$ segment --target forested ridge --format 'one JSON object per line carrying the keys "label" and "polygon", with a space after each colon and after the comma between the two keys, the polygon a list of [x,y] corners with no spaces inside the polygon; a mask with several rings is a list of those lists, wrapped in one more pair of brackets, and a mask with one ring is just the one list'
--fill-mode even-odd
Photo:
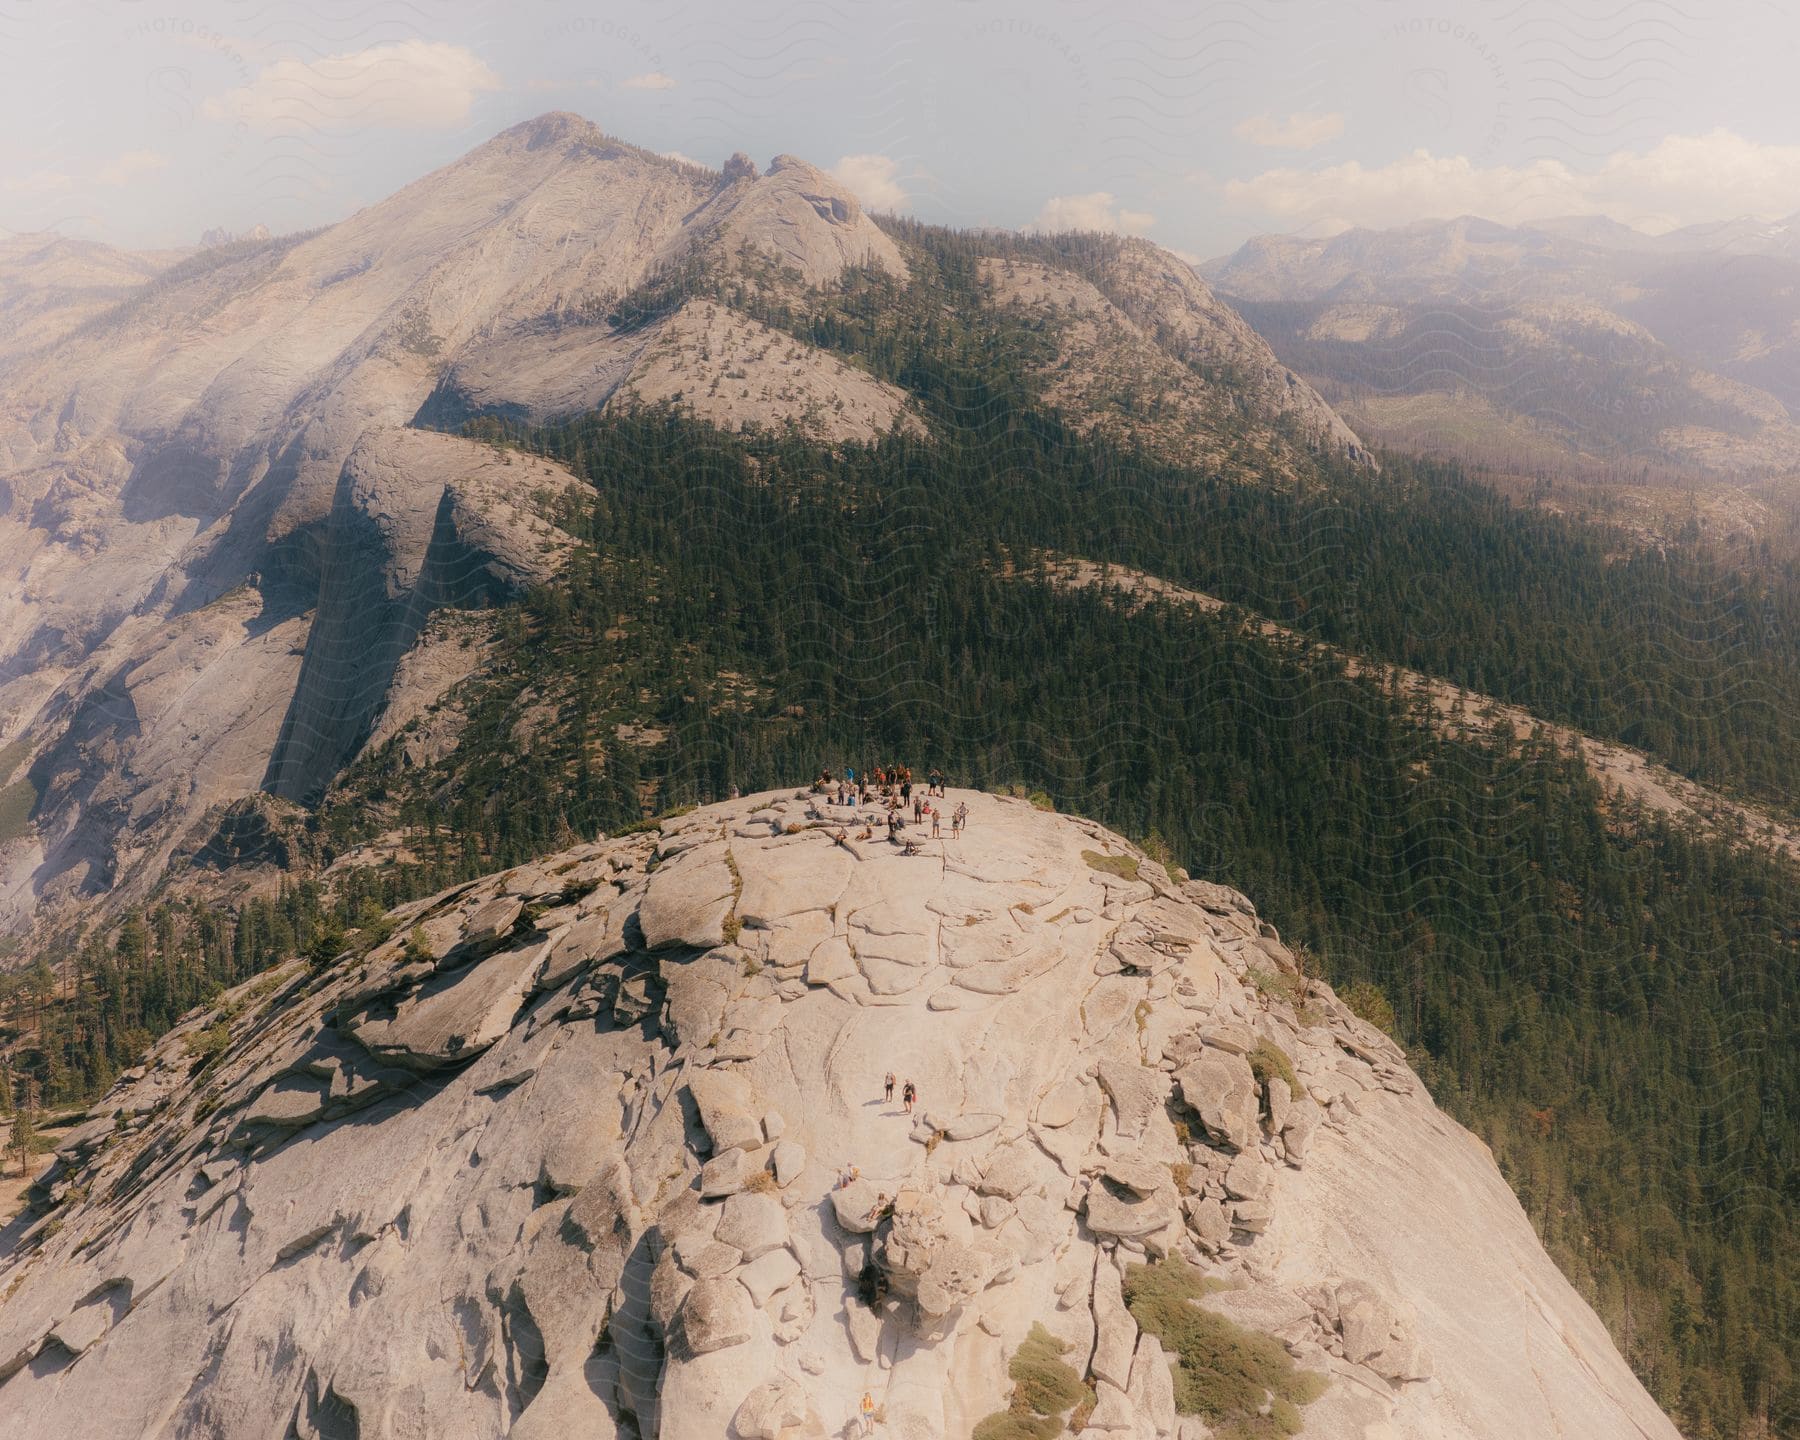
{"label": "forested ridge", "polygon": [[441,762],[407,765],[402,737],[360,762],[310,823],[315,863],[398,828],[411,859],[356,872],[328,896],[306,881],[231,918],[173,899],[73,954],[66,979],[16,979],[9,1014],[24,1036],[22,1073],[62,1100],[91,1095],[185,1007],[285,955],[360,943],[381,907],[684,803],[805,780],[823,767],[903,759],[978,786],[1017,786],[1139,837],[1193,872],[1241,888],[1331,982],[1393,1027],[1441,1104],[1487,1139],[1550,1250],[1593,1302],[1652,1391],[1691,1436],[1800,1435],[1800,1267],[1793,1242],[1800,1176],[1793,1045],[1800,956],[1800,882],[1790,862],[1704,838],[1606,801],[1579,759],[1546,741],[1443,735],[1377,682],[1322,654],[1161,603],[1131,613],[1100,593],[1059,589],[1033,559],[1050,551],[1132,566],[1211,593],[1342,648],[1410,665],[1645,749],[1692,776],[1790,810],[1800,789],[1800,580],[1775,566],[1742,573],[1697,547],[1641,552],[1618,533],[1508,504],[1454,469],[1385,457],[1380,475],[1320,457],[1310,483],[1262,489],[1087,442],[1037,404],[1023,359],[1036,343],[973,307],[969,259],[987,239],[908,231],[913,285],[864,278],[805,313],[763,297],[764,318],[856,357],[918,394],[933,433],[826,451],[793,435],[730,437],[666,413],[596,416],[536,431],[478,419],[470,432],[560,458],[594,485],[559,518],[583,543],[560,581],[499,614],[496,661],[459,695],[461,744]]}

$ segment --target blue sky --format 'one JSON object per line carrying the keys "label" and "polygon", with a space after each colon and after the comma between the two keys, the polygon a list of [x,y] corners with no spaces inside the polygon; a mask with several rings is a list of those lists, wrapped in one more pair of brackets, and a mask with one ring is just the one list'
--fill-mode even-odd
{"label": "blue sky", "polygon": [[987,0],[748,0],[455,0],[0,0],[0,228],[51,229],[132,246],[190,245],[205,228],[293,230],[337,220],[520,120],[549,109],[573,109],[627,140],[715,165],[739,148],[761,162],[785,150],[837,171],[869,204],[955,225],[1096,225],[1144,234],[1192,256],[1218,254],[1261,231],[1318,231],[1471,212],[1506,220],[1595,211],[1652,229],[1742,214],[1784,215],[1800,209],[1799,21],[1767,2],[1692,9],[1641,0],[1407,5],[1389,0],[1008,4]]}

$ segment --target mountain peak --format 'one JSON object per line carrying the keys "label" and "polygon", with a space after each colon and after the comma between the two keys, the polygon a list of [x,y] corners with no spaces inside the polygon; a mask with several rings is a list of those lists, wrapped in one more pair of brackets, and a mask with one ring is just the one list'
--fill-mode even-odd
{"label": "mountain peak", "polygon": [[551,111],[510,127],[495,137],[495,142],[522,144],[529,149],[575,141],[591,144],[604,144],[612,139],[592,121],[574,112]]}

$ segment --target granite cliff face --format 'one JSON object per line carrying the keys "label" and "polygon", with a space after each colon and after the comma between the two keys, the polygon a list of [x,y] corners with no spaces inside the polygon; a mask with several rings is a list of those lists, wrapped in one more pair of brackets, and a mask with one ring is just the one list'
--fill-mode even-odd
{"label": "granite cliff face", "polygon": [[[722,176],[617,142],[573,115],[550,115],[518,127],[380,203],[312,236],[233,242],[175,263],[49,240],[0,247],[0,552],[13,579],[0,599],[0,740],[10,742],[7,781],[32,787],[33,824],[0,840],[0,922],[17,929],[46,901],[142,897],[178,844],[198,844],[208,812],[263,787],[293,799],[314,799],[368,738],[374,717],[391,703],[398,666],[433,609],[479,607],[551,574],[562,549],[535,502],[572,482],[541,464],[510,469],[485,445],[408,429],[455,365],[500,356],[505,381],[486,390],[505,413],[568,413],[598,407],[623,383],[647,404],[680,388],[665,377],[682,352],[712,339],[707,317],[679,317],[621,339],[604,325],[572,332],[576,342],[609,336],[627,357],[596,384],[594,362],[559,342],[555,318],[624,292],[703,245],[719,264],[778,263],[816,286],[856,263],[906,270],[892,243],[827,176],[788,156],[762,174],[740,162]],[[793,357],[802,382],[754,415],[740,402],[721,424],[825,412],[836,378],[857,386],[856,405],[829,438],[874,433],[895,422],[902,397],[808,356]],[[753,334],[720,345],[720,374],[758,344]]]}
{"label": "granite cliff face", "polygon": [[[960,1437],[1009,1398],[1008,1359],[1041,1323],[1093,1389],[1079,1422],[1089,1437],[1204,1438],[1205,1420],[1177,1413],[1170,1360],[1122,1300],[1121,1272],[1144,1260],[1186,1261],[1221,1282],[1204,1305],[1279,1342],[1328,1385],[1304,1410],[1305,1435],[1361,1440],[1675,1437],[1587,1307],[1548,1260],[1483,1146],[1436,1110],[1395,1046],[1310,980],[1242,895],[1174,876],[1101,827],[985,795],[950,793],[972,809],[966,835],[901,848],[858,838],[860,819],[803,793],[746,797],[474,883],[394,912],[392,936],[319,972],[291,964],[190,1017],[95,1109],[34,1193],[39,1208],[0,1236],[0,1406],[9,1436],[175,1437],[802,1437],[846,1434],[865,1391],[892,1437]],[[882,1098],[887,1070],[919,1086],[917,1114]]]}
{"label": "granite cliff face", "polygon": [[[260,789],[310,804],[373,737],[455,683],[486,652],[474,645],[418,653],[433,614],[474,611],[551,576],[568,546],[544,518],[573,477],[458,436],[418,433],[480,414],[541,421],[611,407],[670,406],[726,430],[796,428],[829,445],[927,428],[907,391],[715,298],[656,297],[695,274],[800,308],[855,266],[909,282],[903,251],[835,180],[795,156],[776,156],[764,173],[741,155],[716,172],[642,151],[569,114],[525,123],[343,222],[307,236],[235,238],[177,260],[20,236],[0,247],[0,561],[0,779],[31,818],[0,835],[0,930],[70,915],[76,902],[136,903],[156,885],[172,855],[201,849],[223,808]],[[1175,440],[1196,462],[1209,456],[1205,430],[1220,416],[1287,416],[1328,445],[1352,449],[1355,438],[1179,260],[1132,241],[1107,274],[1107,359],[1129,375],[1178,379],[1188,402]],[[1193,366],[1227,366],[1234,382],[1202,382]]]}

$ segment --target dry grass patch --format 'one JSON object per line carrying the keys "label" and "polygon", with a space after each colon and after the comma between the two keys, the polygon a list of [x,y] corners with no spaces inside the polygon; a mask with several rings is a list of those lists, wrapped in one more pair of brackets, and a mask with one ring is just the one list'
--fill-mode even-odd
{"label": "dry grass patch", "polygon": [[1107,855],[1091,850],[1082,850],[1082,857],[1091,869],[1127,880],[1137,880],[1139,864],[1137,858],[1127,855]]}

